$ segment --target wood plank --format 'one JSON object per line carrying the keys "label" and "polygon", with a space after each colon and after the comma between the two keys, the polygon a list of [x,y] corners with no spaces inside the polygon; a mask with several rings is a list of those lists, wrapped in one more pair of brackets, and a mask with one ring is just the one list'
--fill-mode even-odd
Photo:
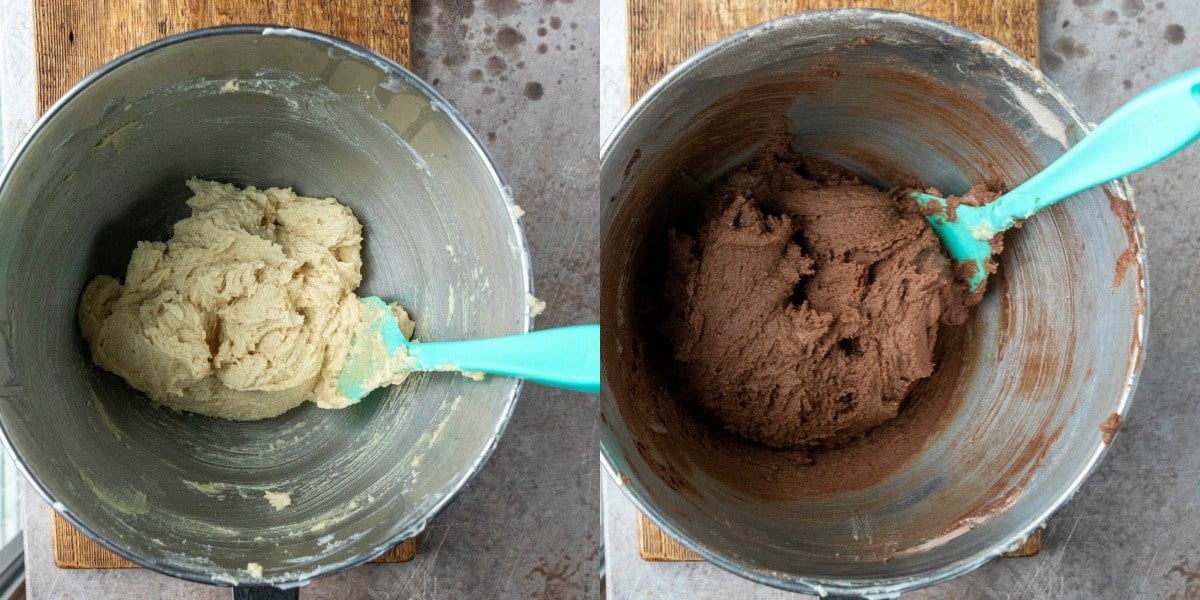
{"label": "wood plank", "polygon": [[688,562],[703,561],[701,557],[688,550],[656,526],[640,512],[637,512],[637,536],[639,555],[643,560],[659,562]]}
{"label": "wood plank", "polygon": [[[629,99],[631,104],[676,65],[704,47],[734,32],[775,17],[806,10],[845,7],[883,8],[917,13],[953,23],[980,33],[1006,46],[1037,66],[1039,58],[1038,0],[628,0],[628,73]],[[702,559],[672,539],[639,512],[637,526],[637,542],[641,559],[652,561],[697,561]],[[1015,550],[1004,555],[1008,557],[1035,556],[1041,549],[1041,529],[1022,541]]]}
{"label": "wood plank", "polygon": [[822,8],[857,7],[893,9],[922,14],[972,29],[1010,48],[1037,65],[1039,49],[1037,0],[787,0],[628,0],[629,43],[628,64],[629,99],[634,101],[672,68],[702,48],[733,32],[784,14]]}
{"label": "wood plank", "polygon": [[83,77],[110,60],[137,47],[165,36],[202,27],[230,24],[275,24],[308,29],[337,36],[370,48],[404,65],[411,61],[409,0],[339,0],[335,2],[319,2],[300,0],[275,0],[271,3],[247,0],[110,0],[103,2],[92,0],[33,0],[38,109],[40,113]]}
{"label": "wood plank", "polygon": [[[366,46],[404,65],[411,64],[410,0],[339,0],[335,2],[284,0],[261,2],[254,0],[107,0],[33,0],[38,114],[85,76],[117,56],[162,37],[202,27],[231,24],[271,24],[302,28],[329,34]],[[132,568],[138,566],[110,552],[73,527],[57,513],[52,513],[52,547],[55,564],[63,568]],[[411,561],[417,550],[415,538],[398,544],[373,563]]]}
{"label": "wood plank", "polygon": [[61,568],[137,568],[137,565],[105,549],[78,530],[56,512],[51,511],[52,517],[52,552],[55,565]]}

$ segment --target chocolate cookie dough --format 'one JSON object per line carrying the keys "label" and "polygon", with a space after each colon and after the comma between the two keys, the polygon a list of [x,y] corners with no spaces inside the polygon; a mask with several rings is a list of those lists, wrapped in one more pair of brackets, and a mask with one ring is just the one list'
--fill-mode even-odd
{"label": "chocolate cookie dough", "polygon": [[762,154],[718,183],[695,224],[669,230],[666,280],[659,292],[668,310],[658,326],[672,347],[671,377],[684,393],[676,394],[719,421],[725,428],[752,440],[779,448],[804,448],[842,444],[897,416],[912,387],[935,370],[934,352],[940,326],[962,323],[981,294],[969,295],[965,285],[955,279],[952,264],[917,208],[899,201],[900,191],[882,192],[844,169],[779,148]]}

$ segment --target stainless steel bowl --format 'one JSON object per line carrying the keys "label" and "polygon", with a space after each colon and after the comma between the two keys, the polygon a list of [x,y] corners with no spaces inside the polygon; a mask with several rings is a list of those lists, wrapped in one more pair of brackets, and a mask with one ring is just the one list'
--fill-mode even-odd
{"label": "stainless steel bowl", "polygon": [[1042,74],[1006,49],[963,29],[911,15],[885,11],[839,10],[795,14],[734,34],[697,54],[662,80],[629,113],[603,147],[599,191],[605,204],[601,276],[603,387],[601,444],[605,465],[640,509],[685,546],[722,568],[766,584],[803,592],[887,597],[969,572],[1015,545],[1069,498],[1105,452],[1100,425],[1113,413],[1124,414],[1140,369],[1145,331],[1144,251],[1135,225],[1119,218],[1131,194],[1124,180],[1090,191],[1033,218],[1007,238],[998,277],[966,326],[952,335],[950,351],[926,389],[951,396],[956,407],[915,458],[869,487],[814,497],[769,497],[733,485],[717,471],[711,449],[687,439],[683,429],[706,426],[688,413],[680,420],[677,403],[646,400],[647,378],[633,358],[645,341],[634,335],[640,310],[635,279],[652,255],[665,218],[690,210],[706,185],[753,154],[786,120],[796,148],[852,167],[884,187],[915,179],[949,193],[961,193],[973,182],[1000,179],[1011,185],[1024,180],[1080,138],[1089,127],[1070,102]]}
{"label": "stainless steel bowl", "polygon": [[[259,186],[291,186],[304,195],[337,198],[352,208],[365,227],[363,293],[398,300],[413,313],[421,339],[461,339],[528,331],[530,272],[523,232],[510,211],[511,193],[478,140],[445,100],[404,68],[359,46],[302,30],[238,26],[196,31],[162,40],[115,60],[80,83],[49,110],[14,155],[0,182],[0,416],[6,443],[39,493],[69,520],[114,552],[165,574],[208,583],[294,585],[364,562],[420,531],[484,463],[509,419],[520,383],[493,377],[480,384],[452,374],[421,374],[345,410],[327,411],[308,405],[272,420],[238,423],[157,409],[117,378],[93,366],[74,320],[77,301],[85,283],[98,273],[120,275],[137,240],[165,239],[173,222],[186,215],[184,181],[192,176]],[[292,506],[276,511],[263,496],[268,491],[290,493]],[[248,562],[262,565],[261,579],[247,573]]]}

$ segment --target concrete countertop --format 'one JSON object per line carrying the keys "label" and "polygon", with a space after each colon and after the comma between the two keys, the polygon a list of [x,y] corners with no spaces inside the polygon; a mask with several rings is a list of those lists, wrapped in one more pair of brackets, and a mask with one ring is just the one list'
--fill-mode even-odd
{"label": "concrete countertop", "polygon": [[[413,0],[414,70],[454,104],[484,141],[527,213],[523,221],[532,254],[536,294],[549,305],[537,322],[538,328],[597,321],[598,240],[593,196],[598,140],[596,9],[590,2],[434,0]],[[597,464],[597,405],[593,396],[559,391],[527,384],[503,439],[483,471],[429,525],[413,563],[367,566],[314,582],[302,590],[302,598],[578,598],[598,595],[599,499]],[[229,590],[176,580],[145,570],[57,570],[50,556],[50,508],[27,488],[23,496],[29,598],[229,598]],[[11,149],[33,124],[34,83],[29,1],[0,2],[0,69],[5,147]]]}
{"label": "concrete countertop", "polygon": [[[1050,520],[1039,557],[997,561],[964,578],[910,595],[914,598],[1081,598],[1200,597],[1200,452],[1200,429],[1195,425],[1200,407],[1200,319],[1188,304],[1200,270],[1191,256],[1200,244],[1200,206],[1191,197],[1200,186],[1200,148],[1194,147],[1132,180],[1149,244],[1151,333],[1141,383],[1128,419],[1106,460],[1071,503]],[[533,254],[537,294],[550,303],[539,328],[597,319],[596,205],[591,201],[598,143],[624,110],[624,1],[601,0],[599,16],[592,2],[414,0],[414,68],[455,104],[493,152],[527,214],[524,222]],[[316,582],[303,591],[308,598],[419,597],[425,598],[592,597],[598,595],[599,508],[594,398],[527,386],[506,435],[486,468],[430,526],[414,563],[365,567]],[[1150,83],[1195,65],[1200,52],[1200,6],[1188,0],[1042,0],[1043,68],[1094,121]],[[747,582],[704,564],[648,564],[636,558],[632,507],[604,476],[606,595],[616,598],[780,598],[788,595]],[[227,598],[228,590],[182,582],[143,570],[62,571],[50,562],[48,507],[28,491],[25,495],[26,555],[30,598],[121,597]],[[29,2],[3,3],[0,9],[4,48],[0,68],[5,145],[8,149],[32,125],[33,87]]]}
{"label": "concrete countertop", "polygon": [[[1200,598],[1200,388],[1200,315],[1192,303],[1200,272],[1195,256],[1200,252],[1200,168],[1200,145],[1194,145],[1147,172],[1131,177],[1141,222],[1147,232],[1150,311],[1147,357],[1130,413],[1104,462],[1068,505],[1051,518],[1043,537],[1043,550],[1037,557],[998,560],[963,578],[903,596],[914,600],[1063,598],[1068,599]],[[1091,120],[1098,121],[1143,88],[1175,73],[1200,66],[1200,3],[1189,0],[1042,0],[1040,12],[1042,67]],[[634,508],[611,478],[603,476],[606,588],[608,598],[712,598],[767,599],[800,597],[746,581],[705,563],[648,563],[637,558]],[[624,0],[601,0],[602,131],[608,132],[624,110]]]}

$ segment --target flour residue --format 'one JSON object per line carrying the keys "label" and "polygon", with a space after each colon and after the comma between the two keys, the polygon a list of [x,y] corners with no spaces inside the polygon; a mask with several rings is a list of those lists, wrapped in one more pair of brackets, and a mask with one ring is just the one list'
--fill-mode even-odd
{"label": "flour residue", "polygon": [[347,519],[359,509],[360,505],[357,500],[352,500],[336,511],[331,515],[313,524],[309,529],[310,532],[317,533],[324,531],[331,526],[341,522]]}
{"label": "flour residue", "polygon": [[1069,146],[1067,135],[1067,131],[1058,117],[1042,102],[1017,85],[1010,83],[1008,87],[1013,95],[1034,121],[1041,132],[1051,137],[1065,148]]}
{"label": "flour residue", "polygon": [[105,507],[113,509],[120,513],[132,516],[142,515],[149,512],[146,494],[139,490],[124,488],[115,489],[111,487],[97,484],[78,464],[71,460],[82,482],[96,497]]}
{"label": "flour residue", "polygon": [[[459,404],[463,400],[463,396],[459,395],[454,398],[446,412],[447,416],[440,421],[437,426],[427,430],[423,433],[414,446],[418,448],[409,463],[410,469],[415,472],[422,464],[424,455],[441,438],[448,423],[450,416],[454,414]],[[368,497],[369,502],[374,502]]]}
{"label": "flour residue", "polygon": [[121,152],[128,144],[130,134],[143,126],[137,121],[132,121],[114,130],[105,136],[92,147],[96,149],[101,149],[107,146],[112,146],[115,152]]}
{"label": "flour residue", "polygon": [[242,534],[239,530],[193,519],[181,519],[181,523],[185,524],[187,527],[180,527],[180,530],[185,530],[189,527],[195,531],[206,531],[223,537],[234,538],[238,537]]}
{"label": "flour residue", "polygon": [[186,480],[180,480],[184,485],[193,490],[206,495],[215,496],[229,492],[234,487],[230,484],[218,482],[197,482]]}
{"label": "flour residue", "polygon": [[97,414],[102,425],[108,430],[110,434],[116,441],[120,442],[124,441],[124,436],[116,426],[104,409],[103,405],[99,400],[94,391],[92,391],[92,397]]}
{"label": "flour residue", "polygon": [[[443,420],[433,429],[429,439],[429,448],[440,439],[448,423],[448,418]],[[453,400],[448,411],[451,415],[455,410],[463,397],[460,395]]]}

